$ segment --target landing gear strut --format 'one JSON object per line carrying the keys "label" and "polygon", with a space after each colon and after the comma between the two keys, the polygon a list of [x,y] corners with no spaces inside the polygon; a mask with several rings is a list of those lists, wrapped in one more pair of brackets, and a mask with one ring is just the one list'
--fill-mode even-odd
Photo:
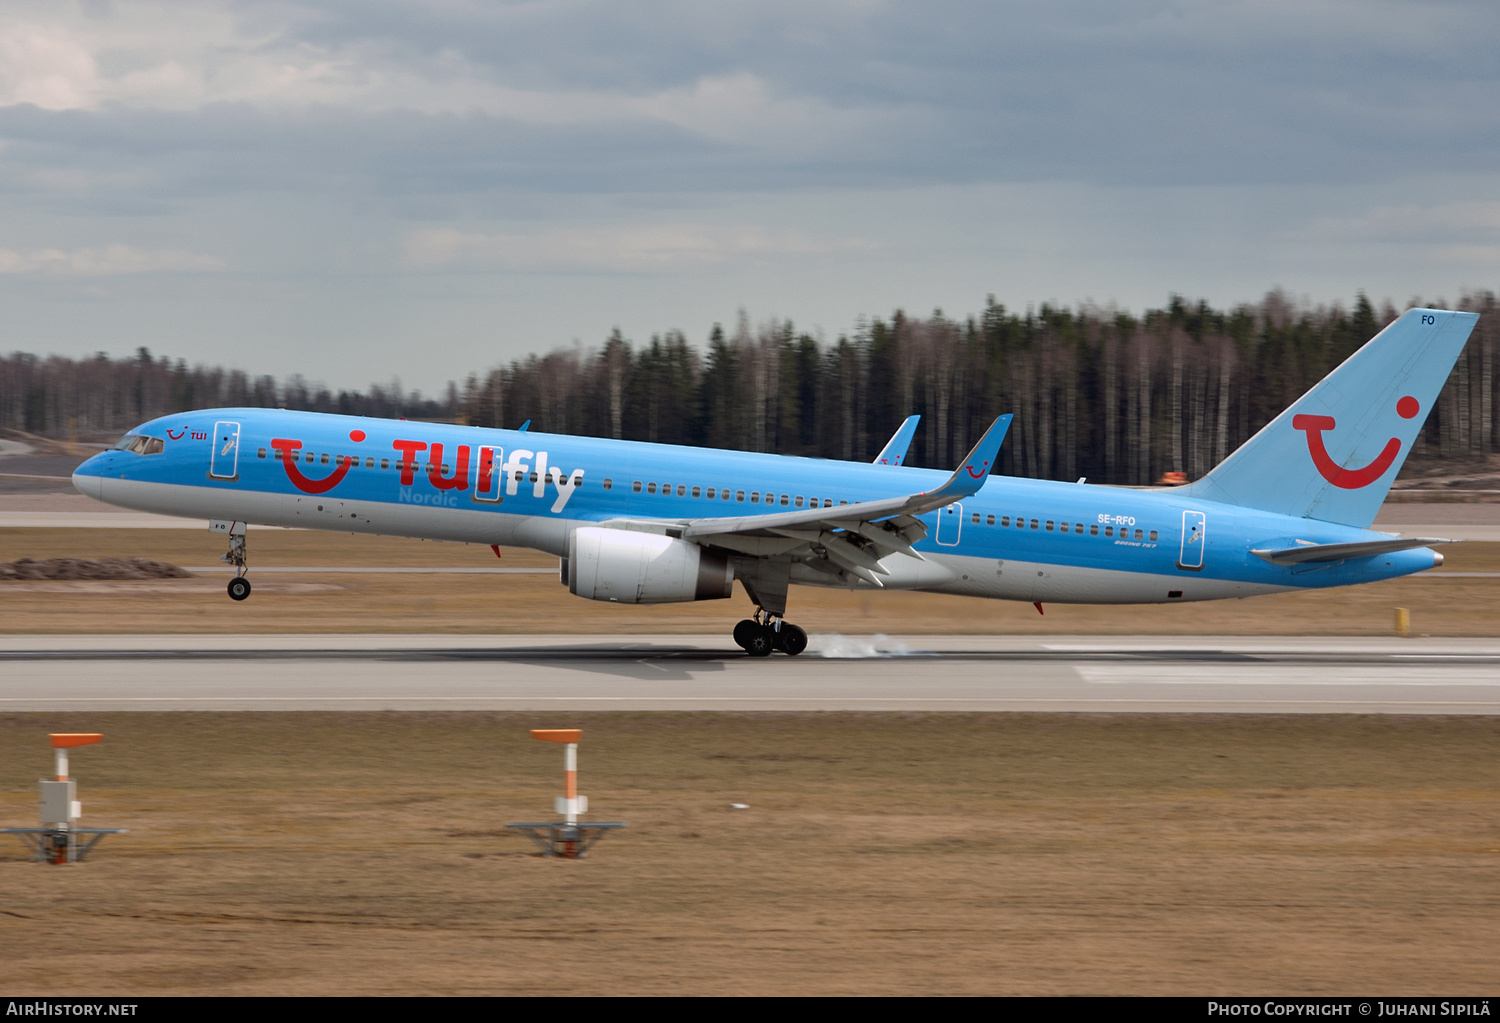
{"label": "landing gear strut", "polygon": [[251,584],[245,576],[247,569],[246,533],[244,524],[236,522],[232,525],[230,535],[230,549],[220,558],[224,563],[235,566],[237,576],[228,583],[227,592],[232,600],[242,601],[248,598],[251,592]]}
{"label": "landing gear strut", "polygon": [[799,627],[785,622],[781,616],[772,614],[762,609],[758,609],[754,618],[742,620],[735,626],[733,635],[735,642],[753,657],[766,657],[777,649],[790,656],[796,656],[806,649],[808,642],[807,634]]}

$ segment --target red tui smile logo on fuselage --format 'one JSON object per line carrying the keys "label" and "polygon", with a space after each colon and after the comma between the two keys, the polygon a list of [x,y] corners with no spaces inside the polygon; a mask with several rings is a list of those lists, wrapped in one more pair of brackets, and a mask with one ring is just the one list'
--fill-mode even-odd
{"label": "red tui smile logo on fuselage", "polygon": [[[1341,468],[1327,452],[1322,435],[1324,431],[1334,429],[1337,421],[1331,416],[1300,414],[1293,416],[1292,429],[1306,432],[1309,452],[1315,466],[1324,479],[1341,489],[1360,489],[1380,478],[1391,466],[1400,451],[1401,443],[1398,438],[1390,438],[1378,456],[1367,465],[1358,469]],[[1402,418],[1411,419],[1420,411],[1420,404],[1414,397],[1404,396],[1397,402],[1396,411]]]}
{"label": "red tui smile logo on fuselage", "polygon": [[338,466],[328,476],[318,480],[311,479],[302,473],[297,463],[296,451],[302,448],[302,441],[280,438],[276,438],[271,441],[271,447],[280,453],[280,460],[291,483],[305,493],[317,495],[327,493],[339,484],[349,472],[354,460],[348,456],[341,457]]}

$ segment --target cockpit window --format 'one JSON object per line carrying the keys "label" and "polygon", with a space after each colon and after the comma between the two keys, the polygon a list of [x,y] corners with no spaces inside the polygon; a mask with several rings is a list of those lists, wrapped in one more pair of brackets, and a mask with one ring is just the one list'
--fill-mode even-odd
{"label": "cockpit window", "polygon": [[151,455],[163,452],[164,448],[164,440],[144,435],[125,435],[115,446],[115,450],[126,450],[142,455]]}

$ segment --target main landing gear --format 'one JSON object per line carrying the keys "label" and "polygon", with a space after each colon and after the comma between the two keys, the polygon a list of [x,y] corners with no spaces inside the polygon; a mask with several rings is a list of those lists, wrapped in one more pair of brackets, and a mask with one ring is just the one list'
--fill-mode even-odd
{"label": "main landing gear", "polygon": [[781,617],[759,609],[754,618],[742,620],[735,626],[733,634],[734,641],[753,657],[765,657],[777,650],[794,657],[803,652],[808,644],[807,634],[801,628],[784,621]]}
{"label": "main landing gear", "polygon": [[242,601],[248,598],[251,592],[251,584],[245,576],[247,569],[247,559],[245,527],[243,523],[234,523],[232,529],[239,530],[230,532],[230,547],[228,552],[221,556],[221,561],[235,567],[237,576],[228,583],[227,591],[230,598],[236,601]]}

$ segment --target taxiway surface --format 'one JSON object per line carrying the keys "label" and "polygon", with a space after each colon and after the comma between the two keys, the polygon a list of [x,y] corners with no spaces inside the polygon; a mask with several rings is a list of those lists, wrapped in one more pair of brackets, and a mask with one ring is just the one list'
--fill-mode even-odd
{"label": "taxiway surface", "polygon": [[219,635],[57,636],[0,636],[0,710],[592,710],[842,710],[1500,714],[1500,641],[1417,639],[910,636],[906,637],[817,635],[800,658],[749,659],[726,639],[698,636]]}

